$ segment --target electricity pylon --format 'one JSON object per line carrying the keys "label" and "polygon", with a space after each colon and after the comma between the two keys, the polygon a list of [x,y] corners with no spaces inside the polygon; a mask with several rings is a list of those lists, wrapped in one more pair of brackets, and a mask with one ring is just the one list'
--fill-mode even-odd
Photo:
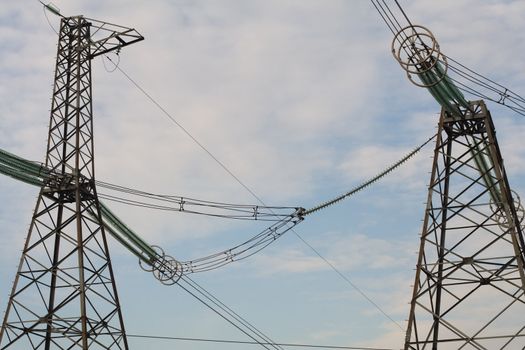
{"label": "electricity pylon", "polygon": [[522,229],[524,210],[516,193],[511,191],[496,136],[492,118],[483,101],[468,102],[448,74],[448,61],[432,32],[423,26],[412,24],[398,31],[392,42],[392,53],[414,85],[426,88],[442,107],[431,175],[405,343],[404,350],[489,349],[523,350],[525,345],[525,269],[525,246]]}
{"label": "electricity pylon", "polygon": [[92,108],[91,60],[95,57],[144,39],[136,30],[78,16],[61,18],[45,167],[50,170],[46,181],[41,188],[0,332],[0,349],[128,349],[122,314],[118,297],[95,185]]}
{"label": "electricity pylon", "polygon": [[525,276],[524,265],[525,247],[522,230],[523,208],[516,193],[510,189],[490,113],[482,101],[469,102],[468,108],[462,108],[461,113],[451,113],[443,108],[441,114],[421,240],[405,345],[405,349],[465,349],[491,349],[522,350],[525,346]]}

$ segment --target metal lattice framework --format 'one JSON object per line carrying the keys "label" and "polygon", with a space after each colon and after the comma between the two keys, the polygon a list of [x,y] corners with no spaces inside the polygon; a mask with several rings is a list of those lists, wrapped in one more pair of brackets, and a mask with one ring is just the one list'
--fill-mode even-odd
{"label": "metal lattice framework", "polygon": [[[0,172],[42,187],[40,192],[0,332],[0,349],[128,349],[126,335],[106,238],[106,231],[139,257],[143,268],[153,273],[163,283],[189,282],[184,274],[213,269],[256,253],[302,221],[303,217],[340,201],[383,177],[413,155],[416,150],[387,170],[353,190],[311,209],[296,208],[292,214],[276,215],[270,207],[267,213],[257,207],[236,207],[219,203],[196,202],[191,205],[239,211],[241,216],[230,216],[236,218],[254,218],[281,216],[274,224],[251,239],[230,249],[182,264],[157,247],[148,245],[98,201],[94,171],[91,59],[144,39],[133,29],[77,16],[67,18],[45,5],[62,18],[59,39],[46,158],[46,163],[40,166],[6,154],[0,161]],[[517,195],[510,190],[490,115],[483,101],[468,102],[448,76],[448,61],[429,29],[411,24],[398,30],[392,45],[392,51],[412,82],[428,89],[442,108],[405,344],[405,350],[442,349],[522,349],[525,341],[525,243],[521,226],[525,211]],[[139,195],[178,204],[181,212],[188,203],[183,197],[161,196],[124,189]],[[155,208],[172,209],[152,204]]]}
{"label": "metal lattice framework", "polygon": [[522,231],[523,209],[516,194],[510,190],[490,114],[482,101],[472,102],[460,117],[442,109],[420,248],[406,340],[405,349],[522,349],[525,339],[525,327],[522,320],[525,310],[525,282],[524,259],[525,247]]}
{"label": "metal lattice framework", "polygon": [[[41,188],[0,333],[0,349],[12,348],[23,349],[128,349],[122,316],[97,195],[94,176],[91,70],[92,48],[98,52],[113,50],[142,39],[134,30],[127,29],[122,33],[112,30],[107,41],[112,44],[105,49],[103,41],[93,41],[91,31],[97,32],[101,29],[82,16],[62,18],[60,28],[46,159],[46,166],[52,173]],[[112,25],[104,24],[105,30]]]}

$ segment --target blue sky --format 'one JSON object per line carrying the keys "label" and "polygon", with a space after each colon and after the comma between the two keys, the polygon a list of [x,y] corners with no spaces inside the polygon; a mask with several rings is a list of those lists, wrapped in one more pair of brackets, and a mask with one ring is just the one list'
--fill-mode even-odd
{"label": "blue sky", "polygon": [[[58,1],[54,3],[67,15],[83,14],[92,18],[136,28],[147,40],[123,49],[120,66],[267,204],[310,207],[356,186],[397,160],[435,133],[439,107],[427,92],[410,84],[390,53],[391,35],[369,1],[332,0],[286,1],[261,0],[129,1]],[[257,256],[193,278],[277,341],[362,346],[401,347],[404,333],[342,279],[290,232]],[[337,206],[308,218],[295,230],[404,328],[406,320],[432,156],[431,145],[385,180]],[[100,57],[93,62],[93,80],[96,165],[96,179],[153,192],[181,195],[217,201],[257,204],[255,199],[140,93],[121,73],[106,71]],[[4,3],[0,9],[0,148],[40,162],[44,158],[57,36],[49,26],[37,0]],[[401,1],[413,22],[424,25],[433,31],[446,54],[518,92],[525,90],[522,76],[525,35],[525,3],[518,1]],[[111,252],[128,333],[191,337],[244,339],[242,335],[175,286],[166,288],[140,269],[134,257],[113,241]],[[188,215],[161,213],[109,203],[114,212],[150,242],[183,261],[236,245],[265,227],[259,224],[231,222]],[[38,190],[5,177],[0,178],[0,306],[5,307]],[[522,194],[525,151],[521,145],[525,127],[522,117],[490,103],[511,185]],[[219,345],[129,340],[134,350],[154,345],[156,349],[221,349]],[[51,24],[58,28],[58,20],[50,15]]]}

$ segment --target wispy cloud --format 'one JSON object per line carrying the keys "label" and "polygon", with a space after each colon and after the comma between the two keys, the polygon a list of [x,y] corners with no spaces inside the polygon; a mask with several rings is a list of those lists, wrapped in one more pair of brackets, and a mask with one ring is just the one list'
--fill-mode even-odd
{"label": "wispy cloud", "polygon": [[[387,167],[435,132],[439,107],[426,92],[411,85],[389,53],[391,36],[369,2],[329,1],[154,1],[146,2],[117,0],[109,2],[80,1],[56,2],[65,14],[79,14],[136,28],[147,40],[122,50],[120,65],[209,150],[268,204],[304,205],[317,202],[355,185]],[[93,62],[97,179],[160,193],[176,194],[219,201],[253,203],[255,199],[133,87],[119,72],[107,73],[99,58]],[[357,281],[397,317],[404,314],[416,257],[417,235],[414,231],[423,212],[422,202],[426,196],[432,145],[356,202],[345,202],[345,210],[324,212],[318,219],[304,222],[319,238],[312,241],[328,260],[346,273],[358,273]],[[46,141],[56,40],[44,17],[38,2],[9,2],[0,7],[0,147],[34,160],[42,160]],[[507,82],[517,89],[525,87],[521,78],[523,34],[525,30],[523,1],[480,2],[446,0],[437,2],[407,1],[404,5],[414,22],[424,24],[435,33],[444,52],[487,76]],[[152,243],[160,243],[175,256],[192,257],[245,240],[254,231],[250,225],[139,210],[111,204],[119,216]],[[260,279],[296,276],[324,276],[329,267],[303,246],[277,241],[277,248],[257,255],[234,272],[246,277],[255,272]],[[6,180],[0,180],[4,205],[0,207],[2,238],[6,252],[23,239],[34,202],[34,192],[23,192]],[[496,124],[506,166],[516,188],[525,188],[520,176],[525,155],[521,150],[522,120],[499,108]],[[319,313],[314,319],[295,320],[292,312],[285,316],[300,324],[324,320],[323,327],[311,338],[326,341],[346,331],[329,323],[332,316]],[[402,342],[402,335],[387,322],[368,344],[388,347]],[[161,301],[156,318],[170,325],[175,305]],[[335,286],[323,291],[311,284],[311,293],[342,295]],[[3,267],[17,264],[14,254],[0,254]],[[246,298],[232,287],[226,292],[233,300]],[[159,293],[151,283],[140,292]],[[132,281],[122,281],[123,293],[134,293],[127,287]],[[373,323],[382,317],[371,310]],[[348,321],[338,318],[340,325]]]}
{"label": "wispy cloud", "polygon": [[[400,241],[395,242],[381,238],[373,238],[362,234],[324,233],[312,243],[332,264],[342,271],[352,271],[367,266],[368,270],[377,272],[381,270],[387,270],[406,265],[413,257],[409,252],[412,248],[412,244]],[[285,249],[277,254],[262,254],[254,259],[260,267],[260,271],[265,274],[284,273],[310,273],[322,270],[331,270],[330,266],[321,259],[313,252],[306,247],[300,248]]]}

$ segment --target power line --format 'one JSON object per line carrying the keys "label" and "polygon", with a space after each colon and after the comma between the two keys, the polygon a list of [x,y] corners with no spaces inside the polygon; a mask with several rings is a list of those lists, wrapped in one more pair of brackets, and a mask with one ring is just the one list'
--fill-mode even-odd
{"label": "power line", "polygon": [[413,25],[409,18],[402,7],[401,6],[399,2],[397,1],[399,0],[395,0],[395,2],[401,12],[411,27],[413,27]]}
{"label": "power line", "polygon": [[[176,125],[202,149],[213,159],[231,176],[256,199],[264,205],[264,202],[242,181],[223,163],[216,157],[186,129],[156,101],[137,83],[125,72],[119,67],[117,62],[116,67],[122,73],[153,103]],[[401,326],[389,316],[362,291],[345,276],[332,264],[325,258],[312,246],[307,242],[296,232],[292,230],[297,237],[306,245],[311,249],[326,263],[342,278],[347,282],[364,297],[370,302],[389,319],[397,325],[403,330]],[[390,14],[389,16],[387,13],[387,17],[394,28],[400,25],[398,21],[384,0],[382,0]],[[395,2],[409,23],[411,24],[406,14],[396,0]],[[498,103],[501,103],[490,98],[486,97],[486,98]],[[483,87],[490,89],[492,89],[486,85]],[[498,94],[499,90],[492,90]],[[515,110],[515,108],[506,105],[506,106]],[[390,18],[391,14],[395,24]],[[473,83],[484,86],[476,82]],[[109,61],[114,62],[108,57]],[[379,6],[383,8],[380,3]]]}
{"label": "power line", "polygon": [[126,194],[126,195],[139,197],[154,201],[162,202],[167,204],[160,204],[148,202],[144,200],[134,200],[119,196],[106,193],[99,193],[99,196],[108,200],[114,201],[129,205],[167,211],[173,211],[212,216],[226,218],[244,220],[267,221],[278,221],[291,215],[301,208],[286,206],[265,206],[250,204],[245,204],[217,202],[176,195],[158,194],[153,193],[100,181],[96,181],[97,186],[109,190]]}
{"label": "power line", "polygon": [[[106,57],[111,63],[115,65],[115,69],[117,69],[162,112],[169,120],[177,126],[207,154],[222,168],[259,202],[263,205],[266,206],[265,202],[239,178],[222,162],[195,137],[179,122],[136,81],[121,68],[119,64],[114,62],[107,54]],[[391,321],[395,323],[399,328],[403,329],[400,325],[389,316],[369,297],[343,274],[332,264],[325,258],[311,245],[299,235],[294,229],[290,230],[308,247],[326,263],[345,281],[358,292],[384,315]]]}
{"label": "power line", "polygon": [[133,79],[119,66],[114,63],[109,56],[105,57],[111,62],[116,65],[116,68],[138,89],[158,108],[159,108],[168,119],[177,126],[191,139],[206,153],[225,171],[233,178],[247,191],[257,200],[262,203],[262,200],[242,181],[222,162],[206,147],[200,142],[180,123],[159,103],[149,94]]}
{"label": "power line", "polygon": [[177,285],[191,295],[218,315],[246,335],[258,344],[269,350],[268,346],[277,349],[283,349],[270,338],[263,333],[252,324],[243,318],[201,286],[187,276],[182,276],[177,284]]}
{"label": "power line", "polygon": [[[229,174],[244,188],[259,202],[264,206],[267,206],[263,200],[230,170],[214,155],[174,118],[166,109],[141,87],[141,85],[137,82],[119,66],[117,69],[158,108],[177,126],[214,160],[222,168]],[[365,292],[359,288],[347,277],[341,272],[331,263],[324,257],[317,250],[298,234],[295,230],[291,229],[291,230],[300,240],[304,244],[309,248],[325,262],[330,268],[368,301],[399,328],[404,331],[404,328],[384,311],[380,306],[367,296]],[[110,61],[112,60],[108,57]]]}
{"label": "power line", "polygon": [[321,259],[341,278],[359,293],[363,297],[377,309],[383,315],[389,320],[397,326],[401,331],[405,332],[406,330],[396,321],[390,316],[375,302],[361,289],[355,284],[333,264],[328,260],[316,249],[310,244],[294,230],[292,228],[291,232],[293,232],[299,240],[300,240],[307,246]]}
{"label": "power line", "polygon": [[[261,343],[247,341],[233,340],[202,338],[179,337],[165,336],[150,335],[130,334],[125,334],[129,338],[136,338],[165,340],[184,341],[197,342],[220,343],[230,344],[247,345],[261,345]],[[273,343],[273,345],[277,345],[285,347],[298,347],[305,348],[328,349],[355,350],[398,350],[393,348],[364,347],[352,346],[321,345],[308,344],[292,343]],[[262,344],[267,345],[271,345],[269,344],[262,343]]]}
{"label": "power line", "polygon": [[[458,85],[458,89],[467,94],[502,105],[525,117],[525,98],[514,92],[508,88],[481,74],[469,68],[441,52],[440,53],[441,57],[437,57],[439,61],[450,69],[451,74],[449,78]],[[409,39],[401,30],[403,27],[398,19],[385,0],[382,0],[383,5],[379,0],[370,0],[376,10],[388,28],[396,38],[400,44]],[[415,27],[398,0],[394,0],[400,12],[408,24],[406,28]],[[422,40],[419,34],[415,31],[414,35],[420,41],[420,45],[430,50]],[[407,57],[412,57],[404,46],[403,50],[407,55]],[[471,86],[477,86],[477,89]]]}

